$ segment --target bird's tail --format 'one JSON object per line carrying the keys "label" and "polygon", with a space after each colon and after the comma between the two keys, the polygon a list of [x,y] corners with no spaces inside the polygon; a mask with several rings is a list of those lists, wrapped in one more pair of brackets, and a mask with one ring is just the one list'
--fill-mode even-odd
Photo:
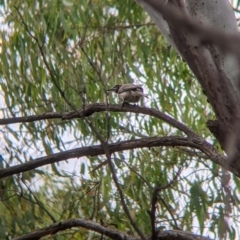
{"label": "bird's tail", "polygon": [[147,96],[149,95],[147,95],[143,93],[141,93],[142,97],[150,98]]}

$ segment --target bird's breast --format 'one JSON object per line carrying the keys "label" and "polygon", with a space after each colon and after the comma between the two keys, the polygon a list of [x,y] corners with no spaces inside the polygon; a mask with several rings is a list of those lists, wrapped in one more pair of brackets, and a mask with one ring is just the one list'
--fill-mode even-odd
{"label": "bird's breast", "polygon": [[140,99],[142,95],[137,91],[127,91],[123,92],[119,94],[119,98],[123,101],[130,102],[138,102]]}

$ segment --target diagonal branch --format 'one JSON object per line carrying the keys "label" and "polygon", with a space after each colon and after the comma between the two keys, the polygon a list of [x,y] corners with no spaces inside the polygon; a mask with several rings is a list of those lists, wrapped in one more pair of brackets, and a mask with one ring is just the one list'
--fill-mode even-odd
{"label": "diagonal branch", "polygon": [[131,225],[138,234],[140,236],[141,240],[146,240],[146,239],[142,231],[138,227],[134,221],[128,209],[123,192],[118,181],[118,180],[114,167],[113,163],[111,161],[111,154],[109,150],[109,146],[107,142],[105,142],[101,135],[88,119],[85,118],[85,120],[90,127],[91,129],[97,137],[98,139],[101,143],[101,145],[107,158],[107,162],[112,175],[112,178],[115,184],[119,194],[122,207]]}
{"label": "diagonal branch", "polygon": [[[108,145],[109,150],[110,154],[121,151],[134,149],[147,147],[148,148],[162,146],[170,146],[168,147],[183,146],[198,149],[204,153],[215,163],[227,169],[240,178],[240,175],[235,168],[227,164],[228,158],[223,155],[218,153],[215,148],[205,141],[200,138],[187,138],[175,136],[170,136],[168,137],[150,137],[125,141],[109,144]],[[0,170],[0,178],[2,178],[16,174],[28,171],[45,165],[63,161],[67,159],[77,158],[85,156],[96,156],[101,155],[105,153],[101,145],[92,145],[94,146],[84,147],[78,148],[62,152],[39,158],[14,166],[3,169]]]}
{"label": "diagonal branch", "polygon": [[37,198],[35,194],[31,189],[29,185],[22,179],[22,181],[25,186],[29,192],[35,200],[35,201],[29,198],[27,198],[21,191],[20,197],[23,198],[28,201],[36,205],[45,212],[46,212],[46,213],[52,221],[52,222],[56,222],[55,218],[54,217],[47,209],[48,208],[45,208],[44,204]]}
{"label": "diagonal branch", "polygon": [[[236,167],[240,173],[240,148],[238,143],[240,142],[240,130],[239,126],[240,112],[240,101],[239,74],[238,68],[240,61],[240,36],[234,23],[235,17],[231,15],[232,11],[228,10],[230,6],[229,1],[215,1],[216,3],[220,2],[228,4],[222,10],[229,13],[229,20],[220,19],[222,21],[211,21],[205,14],[203,9],[211,9],[203,7],[201,12],[200,3],[192,8],[183,0],[169,0],[167,6],[164,6],[163,2],[154,0],[135,0],[148,10],[150,15],[154,18],[162,16],[166,22],[169,28],[171,39],[181,55],[195,75],[207,97],[208,101],[211,105],[215,113],[217,120],[210,122],[209,130],[215,135],[222,148],[230,158],[228,163]],[[232,67],[236,69],[233,75]],[[212,14],[220,14],[216,12]],[[230,24],[230,19],[233,24]]]}
{"label": "diagonal branch", "polygon": [[[216,44],[223,49],[229,51],[234,54],[240,55],[240,50],[239,45],[240,41],[240,37],[239,33],[231,33],[227,31],[223,31],[222,29],[218,28],[211,28],[207,27],[202,24],[200,24],[192,19],[184,12],[180,10],[172,4],[165,5],[163,1],[151,0],[135,0],[138,2],[144,2],[148,4],[155,10],[163,15],[165,19],[173,24],[175,28],[182,29],[186,29],[194,35],[194,34],[199,38],[199,42],[210,43]],[[230,42],[232,44],[225,44]]]}
{"label": "diagonal branch", "polygon": [[60,84],[57,83],[57,80],[56,75],[47,60],[44,50],[44,45],[40,43],[39,39],[33,35],[31,31],[28,27],[28,26],[25,22],[23,17],[19,10],[16,6],[13,6],[17,12],[18,16],[20,17],[21,21],[17,20],[23,27],[26,31],[29,36],[34,40],[37,45],[38,48],[44,64],[51,78],[51,80],[61,96],[65,101],[71,108],[71,109],[75,109],[75,108],[69,101],[66,97],[64,92],[61,88]]}

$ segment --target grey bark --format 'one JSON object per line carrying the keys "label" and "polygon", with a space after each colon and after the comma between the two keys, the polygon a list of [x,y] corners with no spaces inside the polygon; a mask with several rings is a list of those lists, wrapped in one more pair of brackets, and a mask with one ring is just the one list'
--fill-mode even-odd
{"label": "grey bark", "polygon": [[240,96],[240,39],[236,19],[234,15],[233,10],[229,2],[225,0],[219,0],[213,1],[205,0],[201,1],[193,0],[168,0],[164,5],[164,1],[144,0],[136,0],[151,17],[162,33],[179,53],[186,62],[195,75],[207,97],[216,115],[216,119],[206,123],[210,130],[218,140],[222,147],[229,156],[229,164],[234,165],[239,173],[240,173]]}

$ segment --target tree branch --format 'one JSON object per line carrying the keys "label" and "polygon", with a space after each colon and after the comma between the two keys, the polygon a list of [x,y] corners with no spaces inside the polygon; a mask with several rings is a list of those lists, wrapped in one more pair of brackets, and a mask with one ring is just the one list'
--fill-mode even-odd
{"label": "tree branch", "polygon": [[54,119],[58,118],[64,120],[68,120],[76,118],[80,118],[87,117],[97,112],[103,112],[107,110],[113,112],[126,112],[139,113],[155,117],[166,122],[172,126],[178,129],[188,135],[196,135],[193,131],[184,124],[176,120],[170,116],[156,109],[155,109],[133,105],[125,105],[122,109],[121,105],[115,104],[108,104],[108,106],[103,103],[95,103],[87,105],[83,109],[76,111],[65,112],[61,113],[53,112],[46,113],[39,115],[35,115],[23,117],[19,117],[4,119],[0,119],[0,125],[3,125],[17,123],[32,122],[42,120],[50,119]]}
{"label": "tree branch", "polygon": [[[215,27],[210,28],[200,24],[192,19],[184,12],[180,10],[172,4],[167,4],[167,5],[160,1],[154,0],[137,0],[138,3],[142,1],[148,4],[155,10],[163,15],[166,20],[171,22],[177,28],[182,29],[186,29],[194,35],[195,35],[199,38],[199,42],[216,44],[224,50],[227,50],[234,54],[240,55],[240,47],[239,49],[240,41],[240,37],[239,33],[234,33],[223,30],[219,28],[213,28]],[[231,44],[226,44],[227,42],[231,42]]]}
{"label": "tree branch", "polygon": [[[180,174],[182,170],[182,168],[180,168],[177,173],[171,181],[167,184],[165,186],[157,185],[153,190],[151,202],[151,208],[148,212],[148,213],[150,217],[152,232],[151,240],[155,240],[157,234],[155,226],[156,214],[156,205],[158,201],[158,194],[159,192],[168,188],[170,188],[171,185],[174,184]],[[172,217],[173,220],[176,228],[179,229],[179,228],[175,219],[169,208],[161,196],[160,199],[166,207],[168,211]]]}
{"label": "tree branch", "polygon": [[40,229],[35,231],[13,239],[14,240],[37,240],[45,236],[49,235],[53,235],[60,231],[67,230],[65,229],[70,229],[73,227],[80,227],[97,232],[112,239],[117,240],[124,240],[122,239],[131,240],[138,240],[137,238],[130,236],[115,229],[105,227],[98,224],[92,221],[80,219],[71,219],[64,221],[55,223],[45,228]]}
{"label": "tree branch", "polygon": [[61,96],[65,101],[71,108],[71,109],[75,109],[75,108],[69,101],[66,97],[64,91],[61,89],[60,84],[57,83],[57,79],[53,70],[50,66],[45,55],[44,48],[44,41],[43,44],[40,44],[40,42],[38,38],[34,36],[28,27],[28,26],[25,22],[23,17],[19,10],[16,6],[13,6],[16,10],[21,20],[20,22],[17,18],[17,20],[24,28],[29,36],[34,40],[37,45],[44,64],[49,74],[54,85],[60,94]]}
{"label": "tree branch", "polygon": [[[211,22],[204,14],[204,7],[202,12],[188,9],[189,6],[182,0],[169,0],[166,7],[161,1],[151,0],[135,0],[143,6],[147,6],[148,11],[152,17],[163,16],[168,25],[172,41],[179,52],[197,78],[211,105],[216,115],[217,121],[211,121],[211,130],[218,140],[224,150],[230,158],[228,163],[234,166],[240,174],[240,148],[238,143],[240,142],[240,130],[239,126],[240,112],[240,98],[239,77],[240,73],[237,69],[233,74],[232,68],[238,69],[240,61],[240,36],[238,31],[234,24],[229,25],[225,20],[221,21],[219,26],[214,20],[210,25],[206,22]],[[233,16],[232,21],[236,21]],[[227,6],[229,1],[220,1],[227,2]]]}
{"label": "tree branch", "polygon": [[111,154],[109,150],[109,147],[108,142],[105,142],[102,136],[88,119],[85,118],[85,120],[98,139],[101,143],[101,145],[107,158],[108,165],[112,175],[112,178],[115,184],[120,197],[121,204],[124,211],[131,225],[138,234],[140,236],[141,240],[146,240],[146,239],[143,233],[138,227],[134,221],[128,209],[123,192],[118,181],[118,180],[114,166],[111,160]]}
{"label": "tree branch", "polygon": [[[168,146],[172,147],[177,146],[182,146],[194,148],[198,149],[205,153],[212,161],[226,168],[240,178],[240,174],[236,170],[236,169],[228,164],[227,163],[228,158],[223,155],[219,154],[210,144],[198,137],[187,138],[175,136],[171,136],[169,137],[152,137],[132,140],[124,141],[116,143],[108,144],[110,154],[121,151],[147,147],[149,148],[153,147],[162,146]],[[0,178],[2,178],[16,174],[28,171],[45,165],[66,160],[67,159],[77,158],[85,156],[96,156],[101,155],[105,153],[101,145],[93,145],[95,146],[83,147],[74,149],[62,152],[39,158],[14,166],[3,169],[0,170]]]}
{"label": "tree branch", "polygon": [[[15,238],[12,240],[38,240],[43,237],[51,234],[52,235],[57,233],[57,232],[73,228],[80,227],[97,232],[112,239],[117,240],[138,240],[140,239],[128,235],[115,229],[105,227],[98,224],[92,221],[80,219],[71,219],[55,223],[45,228],[40,229],[30,233]],[[176,230],[170,230],[166,231],[160,231],[157,235],[156,240],[212,240],[212,239],[184,231]],[[151,240],[151,237],[147,238]]]}
{"label": "tree branch", "polygon": [[[172,137],[160,138],[145,138],[136,140],[126,141],[121,143],[111,144],[108,146],[113,149],[109,152],[115,152],[137,148],[157,146],[183,146],[192,147],[200,150],[208,156],[213,162],[218,164],[235,174],[236,176],[240,177],[240,173],[232,164],[227,161],[229,159],[218,153],[218,152],[212,145],[196,134],[184,124],[167,115],[158,110],[145,107],[131,105],[127,105],[121,108],[121,105],[111,104],[108,107],[108,111],[117,112],[128,112],[139,113],[155,117],[166,122],[170,125],[185,133],[190,138],[185,138],[184,142],[182,137],[180,142]],[[103,150],[98,146],[92,146],[90,147],[80,148],[48,156],[48,157],[39,158],[30,163],[24,163],[21,170],[18,169],[20,165],[14,167],[8,168],[12,173],[1,172],[8,169],[0,170],[0,178],[3,177],[22,172],[31,170],[38,167],[71,158],[86,156],[95,156],[103,154]],[[0,125],[7,124],[25,122],[30,122],[48,119],[58,118],[64,120],[68,120],[76,118],[83,118],[92,115],[93,113],[106,111],[106,104],[100,103],[86,105],[85,108],[78,111],[73,111],[61,113],[57,113],[53,112],[25,117],[12,118],[4,119],[0,119]],[[155,143],[153,139],[159,139]],[[91,152],[93,149],[97,151]],[[115,146],[118,146],[116,150]]]}

